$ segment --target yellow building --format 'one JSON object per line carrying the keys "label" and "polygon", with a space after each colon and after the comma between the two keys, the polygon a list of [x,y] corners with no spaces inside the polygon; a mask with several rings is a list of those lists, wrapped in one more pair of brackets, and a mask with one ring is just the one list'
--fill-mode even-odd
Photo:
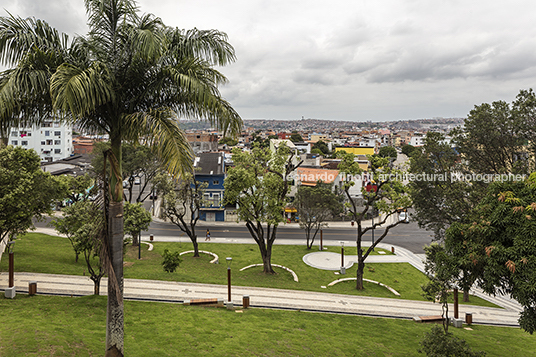
{"label": "yellow building", "polygon": [[375,148],[373,147],[337,147],[336,146],[335,151],[343,151],[357,155],[371,155],[375,154]]}

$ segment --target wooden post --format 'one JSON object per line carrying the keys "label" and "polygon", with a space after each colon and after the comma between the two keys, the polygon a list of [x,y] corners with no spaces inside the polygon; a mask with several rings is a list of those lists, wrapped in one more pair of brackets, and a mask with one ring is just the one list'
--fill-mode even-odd
{"label": "wooden post", "polygon": [[228,282],[228,301],[231,302],[231,268],[229,267],[227,268]]}
{"label": "wooden post", "polygon": [[243,308],[245,309],[249,307],[250,301],[249,295],[243,295]]}
{"label": "wooden post", "polygon": [[458,294],[458,289],[456,288],[454,288],[454,318],[458,319],[459,317]]}
{"label": "wooden post", "polygon": [[13,252],[9,252],[9,280],[8,287],[10,288],[14,286],[14,254]]}

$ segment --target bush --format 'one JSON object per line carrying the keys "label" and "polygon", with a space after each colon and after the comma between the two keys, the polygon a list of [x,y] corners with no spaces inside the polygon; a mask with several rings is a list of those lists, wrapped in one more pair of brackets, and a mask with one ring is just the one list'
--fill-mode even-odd
{"label": "bush", "polygon": [[180,264],[182,260],[181,261],[180,255],[178,251],[172,252],[171,252],[167,249],[164,250],[162,265],[164,270],[165,271],[171,273],[176,271],[177,267],[179,267]]}
{"label": "bush", "polygon": [[426,333],[425,337],[420,343],[422,347],[419,351],[419,353],[424,353],[429,357],[482,357],[487,354],[483,351],[473,351],[467,344],[465,340],[460,339],[449,332],[445,332],[443,328],[439,326],[434,326],[430,332]]}

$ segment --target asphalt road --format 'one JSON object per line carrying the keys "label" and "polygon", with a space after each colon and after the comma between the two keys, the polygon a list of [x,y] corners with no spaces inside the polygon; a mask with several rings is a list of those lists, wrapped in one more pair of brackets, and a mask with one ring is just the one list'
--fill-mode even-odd
{"label": "asphalt road", "polygon": [[[391,230],[382,242],[389,244],[397,245],[407,249],[414,253],[419,254],[424,253],[423,246],[431,243],[432,237],[430,232],[419,228],[416,223],[411,222],[407,224],[401,224]],[[251,238],[250,234],[245,226],[219,226],[211,225],[210,222],[199,222],[196,228],[199,237],[202,238],[207,228],[209,228],[211,233],[211,237],[226,238],[242,238],[246,239]],[[323,229],[323,239],[334,241],[351,241],[356,239],[356,232],[355,228],[328,228]],[[153,235],[185,237],[185,234],[180,231],[175,225],[163,222],[153,222],[149,228],[148,233]],[[295,239],[303,240],[305,237],[304,232],[300,229],[280,226],[277,231],[277,237],[283,239]],[[376,239],[383,233],[383,229],[377,229],[374,234]],[[368,233],[364,238],[365,241],[372,241],[372,233]],[[318,236],[315,243],[318,243]]]}

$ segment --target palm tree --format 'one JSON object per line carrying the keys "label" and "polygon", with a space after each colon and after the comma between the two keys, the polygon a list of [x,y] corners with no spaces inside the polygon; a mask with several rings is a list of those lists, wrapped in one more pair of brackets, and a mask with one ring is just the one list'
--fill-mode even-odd
{"label": "palm tree", "polygon": [[123,141],[138,142],[143,141],[155,148],[171,173],[178,174],[191,171],[192,152],[177,122],[178,116],[206,119],[224,131],[234,134],[239,131],[242,123],[238,114],[220,95],[218,86],[226,82],[226,78],[213,67],[227,64],[235,60],[234,50],[228,42],[225,34],[215,30],[203,31],[195,29],[186,31],[165,26],[160,19],[151,14],[140,16],[134,0],[85,0],[90,31],[86,37],[78,36],[71,41],[67,35],[59,33],[45,22],[34,18],[23,19],[11,15],[0,18],[0,61],[13,68],[0,73],[0,121],[3,128],[22,123],[28,125],[38,123],[47,116],[54,115],[87,131],[108,133],[111,143],[109,157],[111,177],[109,181],[110,201],[108,207],[108,240],[106,245],[111,268],[109,272],[106,355],[123,355],[123,198],[121,174],[121,146]]}

